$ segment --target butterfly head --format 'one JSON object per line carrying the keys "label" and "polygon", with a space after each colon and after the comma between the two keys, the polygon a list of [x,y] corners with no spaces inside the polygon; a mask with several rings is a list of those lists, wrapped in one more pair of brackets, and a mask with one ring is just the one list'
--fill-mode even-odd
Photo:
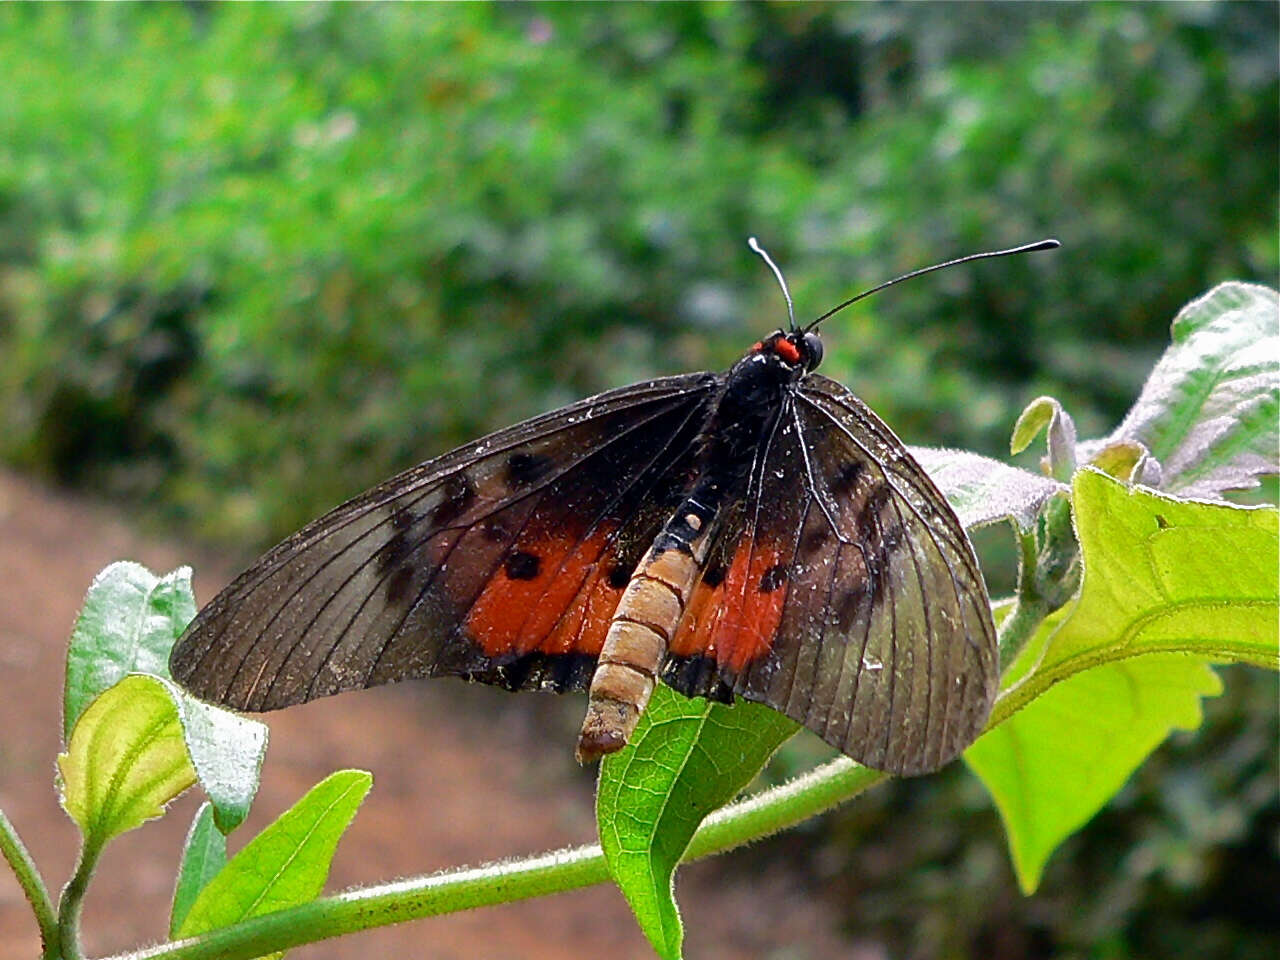
{"label": "butterfly head", "polygon": [[766,338],[754,344],[749,355],[759,355],[775,357],[797,376],[801,376],[816,369],[823,357],[823,347],[819,335],[814,331],[793,330],[789,332],[778,330]]}

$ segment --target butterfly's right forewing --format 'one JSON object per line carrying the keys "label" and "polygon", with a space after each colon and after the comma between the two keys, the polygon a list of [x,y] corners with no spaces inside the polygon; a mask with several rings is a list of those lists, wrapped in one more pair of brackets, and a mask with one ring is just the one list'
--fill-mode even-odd
{"label": "butterfly's right forewing", "polygon": [[273,549],[203,609],[176,647],[170,662],[175,678],[201,697],[242,709],[274,709],[329,694],[412,677],[453,674],[519,688],[583,689],[589,681],[595,653],[627,574],[678,500],[693,473],[697,444],[719,377],[695,373],[612,391],[514,426],[404,472],[328,513]]}

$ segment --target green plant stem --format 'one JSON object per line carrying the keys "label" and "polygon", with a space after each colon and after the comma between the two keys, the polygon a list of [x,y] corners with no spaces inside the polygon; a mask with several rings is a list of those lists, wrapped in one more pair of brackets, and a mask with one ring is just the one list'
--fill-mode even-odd
{"label": "green plant stem", "polygon": [[75,872],[62,890],[58,910],[58,933],[60,956],[65,960],[82,960],[83,954],[80,938],[80,924],[84,895],[102,849],[101,845],[86,841],[81,848]]}
{"label": "green plant stem", "polygon": [[[529,858],[354,890],[245,921],[201,936],[121,955],[111,960],[245,960],[270,952],[393,923],[562,892],[607,881],[610,877],[599,845],[591,845]],[[789,783],[726,807],[707,819],[689,845],[685,860],[721,852],[786,828],[841,803],[888,776],[839,758]]]}
{"label": "green plant stem", "polygon": [[1020,554],[1017,594],[1013,609],[1001,623],[998,632],[999,665],[1004,672],[1051,611],[1050,606],[1042,597],[1036,587],[1038,560],[1036,538],[1033,532],[1018,533],[1017,537]]}
{"label": "green plant stem", "polygon": [[1001,623],[998,632],[998,642],[999,658],[1002,670],[1006,669],[1052,611],[1048,603],[1037,597],[1020,597],[1016,601],[1012,610]]}
{"label": "green plant stem", "polygon": [[48,960],[58,956],[58,922],[51,898],[35,863],[8,817],[0,809],[0,851],[12,869],[24,894],[31,906],[37,922],[42,942],[42,956]]}

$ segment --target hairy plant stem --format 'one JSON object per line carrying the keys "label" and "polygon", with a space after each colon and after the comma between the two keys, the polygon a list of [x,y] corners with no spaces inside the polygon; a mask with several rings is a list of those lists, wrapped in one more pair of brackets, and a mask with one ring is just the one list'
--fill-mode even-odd
{"label": "hairy plant stem", "polygon": [[43,960],[51,960],[59,956],[58,941],[58,920],[46,886],[33,859],[7,816],[0,809],[0,851],[12,869],[23,892],[33,911],[41,935]]}
{"label": "hairy plant stem", "polygon": [[64,887],[60,898],[58,910],[58,938],[59,956],[66,960],[82,960],[83,954],[80,938],[80,924],[84,895],[102,849],[101,844],[86,840],[82,846],[75,871]]}
{"label": "hairy plant stem", "polygon": [[1039,564],[1036,536],[1031,532],[1023,533],[1018,530],[1019,564],[1017,591],[1013,608],[1001,623],[998,632],[998,648],[1000,669],[1002,674],[1013,661],[1039,626],[1052,610],[1049,603],[1042,597],[1037,587],[1037,576]]}
{"label": "hairy plant stem", "polygon": [[[533,857],[354,890],[245,921],[201,936],[121,955],[113,960],[247,960],[270,952],[375,927],[580,888],[609,880],[609,872],[598,844]],[[707,856],[772,834],[843,802],[888,777],[845,759],[837,759],[787,784],[723,808],[706,820],[691,842],[684,860]]]}

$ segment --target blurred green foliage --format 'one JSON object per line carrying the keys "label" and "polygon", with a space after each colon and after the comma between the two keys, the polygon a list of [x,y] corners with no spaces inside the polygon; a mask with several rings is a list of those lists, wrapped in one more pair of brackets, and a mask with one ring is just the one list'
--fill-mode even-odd
{"label": "blurred green foliage", "polygon": [[1063,252],[966,268],[901,288],[827,324],[829,371],[858,389],[907,438],[999,451],[1020,405],[1039,392],[1059,395],[1088,436],[1116,421],[1160,349],[1176,307],[1221,278],[1274,279],[1277,268],[1275,6],[968,6],[946,10],[914,6],[164,6],[7,8],[0,12],[0,57],[10,76],[0,110],[0,394],[4,456],[62,478],[143,500],[217,540],[260,545],[385,475],[483,432],[586,393],[653,374],[724,365],[783,316],[772,280],[743,242],[757,233],[787,271],[803,316],[897,272],[960,253],[1058,234]]}
{"label": "blurred green foliage", "polygon": [[[755,233],[785,269],[803,318],[896,273],[951,256],[1058,235],[1062,251],[965,267],[897,288],[826,324],[827,373],[849,383],[911,443],[950,443],[1001,455],[1018,409],[1039,393],[1058,396],[1088,437],[1117,422],[1164,345],[1176,308],[1224,278],[1277,281],[1277,5],[1269,4],[916,5],[144,5],[0,7],[0,316],[0,456],[51,476],[129,499],[150,514],[241,549],[262,545],[382,477],[485,431],[597,390],[658,374],[722,366],[785,317],[772,279],[743,242]],[[1221,884],[1225,843],[1256,867],[1275,851],[1276,801],[1240,803],[1240,828],[1212,845],[1174,809],[1188,768],[1206,763],[1217,798],[1244,790],[1241,771],[1274,763],[1274,741],[1231,725],[1273,722],[1273,678],[1255,683],[1177,764],[1148,764],[1121,803],[1056,859],[1035,901],[1015,899],[990,808],[958,772],[854,806],[823,841],[853,926],[914,956],[1238,956],[1221,943],[1277,944],[1276,913],[1244,919]],[[918,833],[924,805],[961,812],[936,818],[938,837]],[[980,841],[957,833],[971,819]]]}

